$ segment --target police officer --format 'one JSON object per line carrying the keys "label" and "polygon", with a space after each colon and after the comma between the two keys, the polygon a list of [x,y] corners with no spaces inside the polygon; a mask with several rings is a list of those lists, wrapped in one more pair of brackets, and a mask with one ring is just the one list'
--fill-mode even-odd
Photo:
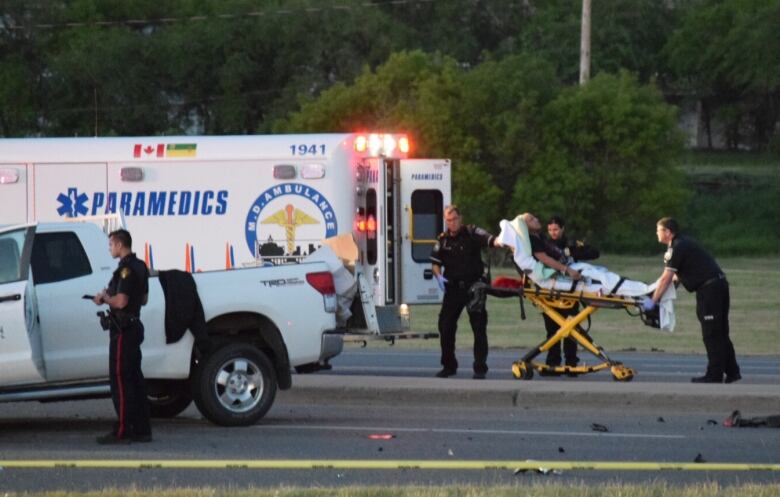
{"label": "police officer", "polygon": [[141,306],[146,304],[148,296],[148,279],[149,275],[146,265],[132,253],[132,238],[128,231],[121,229],[109,234],[109,250],[113,258],[119,258],[119,263],[107,288],[96,295],[93,300],[97,305],[109,304],[110,330],[109,371],[112,400],[119,419],[111,432],[96,439],[101,444],[110,444],[151,441],[151,430],[149,418],[149,408],[141,366],[142,358],[140,346],[144,339],[144,328],[140,320]]}
{"label": "police officer", "polygon": [[[484,267],[481,256],[481,249],[493,246],[495,237],[484,230],[473,225],[463,225],[460,212],[456,204],[445,207],[444,216],[447,231],[440,234],[431,254],[432,270],[440,288],[445,293],[438,321],[441,349],[441,363],[443,367],[435,376],[445,378],[456,374],[458,365],[455,353],[455,339],[458,319],[470,300],[469,288],[484,276]],[[486,330],[488,318],[484,305],[478,308],[467,307],[470,322],[474,336],[474,346],[473,379],[484,379],[488,370],[487,362],[488,346]]]}
{"label": "police officer", "polygon": [[703,340],[708,358],[708,363],[705,375],[690,379],[695,383],[732,383],[741,379],[740,369],[736,360],[734,348],[729,336],[729,327],[728,316],[730,303],[729,288],[725,275],[714,259],[694,240],[679,234],[679,226],[675,218],[665,217],[657,221],[657,235],[659,243],[666,244],[668,248],[664,256],[665,269],[657,282],[657,287],[652,296],[645,299],[643,306],[645,310],[653,310],[672,281],[680,281],[689,292],[696,292],[696,313],[701,325]]}
{"label": "police officer", "polygon": [[[599,257],[599,251],[581,241],[570,242],[565,233],[565,222],[561,216],[552,216],[547,223],[547,231],[549,238],[544,242],[553,247],[545,247],[545,253],[565,262],[574,261],[592,260]],[[566,338],[562,341],[566,366],[577,366],[579,359],[577,355],[577,341],[572,338]],[[551,367],[558,367],[561,363],[561,343],[557,343],[547,351],[546,364]],[[559,330],[559,325],[548,316],[543,314],[548,340]],[[558,309],[559,313],[565,318],[579,314],[579,303],[568,309]]]}

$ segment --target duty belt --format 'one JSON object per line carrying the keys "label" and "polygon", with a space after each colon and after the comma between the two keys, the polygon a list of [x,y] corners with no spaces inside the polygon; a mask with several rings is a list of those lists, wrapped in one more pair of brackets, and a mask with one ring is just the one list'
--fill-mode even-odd
{"label": "duty belt", "polygon": [[473,280],[449,280],[446,285],[453,288],[462,289],[467,289],[471,287],[478,279]]}
{"label": "duty belt", "polygon": [[722,280],[727,283],[725,274],[721,273],[716,276],[707,280],[700,285],[697,289],[698,290],[703,288],[709,285],[719,281]]}

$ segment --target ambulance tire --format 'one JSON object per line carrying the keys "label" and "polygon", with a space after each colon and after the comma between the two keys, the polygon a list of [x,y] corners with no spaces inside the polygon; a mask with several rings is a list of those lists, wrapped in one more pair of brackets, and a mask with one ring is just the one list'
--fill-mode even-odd
{"label": "ambulance tire", "polygon": [[194,371],[192,388],[194,401],[202,415],[213,423],[223,426],[246,426],[253,425],[267,413],[274,401],[278,385],[275,371],[271,362],[263,352],[249,343],[234,343],[225,345],[204,358]]}
{"label": "ambulance tire", "polygon": [[153,381],[147,383],[147,395],[151,418],[171,418],[175,417],[186,409],[192,402],[192,397],[188,383],[185,381]]}

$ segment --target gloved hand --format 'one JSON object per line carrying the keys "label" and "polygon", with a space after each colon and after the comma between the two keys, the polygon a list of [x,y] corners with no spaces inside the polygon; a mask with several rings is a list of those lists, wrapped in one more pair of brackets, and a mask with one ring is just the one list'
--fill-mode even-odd
{"label": "gloved hand", "polygon": [[656,307],[656,303],[651,297],[647,296],[646,295],[643,299],[641,306],[644,311],[648,312],[652,310]]}
{"label": "gloved hand", "polygon": [[448,281],[444,276],[440,274],[436,274],[435,277],[438,285],[441,291],[444,292],[445,290],[445,285]]}

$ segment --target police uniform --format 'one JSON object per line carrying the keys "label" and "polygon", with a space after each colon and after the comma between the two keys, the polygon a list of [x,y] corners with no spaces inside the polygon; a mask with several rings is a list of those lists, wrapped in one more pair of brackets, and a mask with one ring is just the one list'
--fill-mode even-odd
{"label": "police uniform", "polygon": [[[484,267],[481,255],[481,249],[492,246],[495,237],[486,231],[473,225],[464,225],[455,233],[444,232],[439,235],[430,257],[432,263],[445,269],[443,274],[446,279],[444,297],[438,321],[441,349],[441,363],[448,376],[456,373],[458,366],[455,351],[455,339],[458,319],[470,300],[469,288],[484,276]],[[488,319],[487,311],[484,307],[478,308],[466,308],[474,336],[474,358],[473,369],[475,374],[484,375],[488,369],[487,365],[488,345],[486,330]]]}
{"label": "police uniform", "polygon": [[122,309],[111,309],[109,368],[112,399],[118,416],[113,433],[117,439],[147,438],[151,436],[149,408],[141,365],[142,356],[140,347],[144,339],[144,327],[140,320],[140,310],[148,291],[148,270],[144,262],[131,253],[121,259],[107,288],[107,294],[112,297],[120,293],[128,295],[128,304]]}
{"label": "police uniform", "polygon": [[740,369],[736,360],[734,348],[729,336],[729,325],[728,316],[730,304],[729,286],[724,274],[712,256],[707,253],[694,239],[676,234],[664,256],[665,267],[675,273],[678,279],[689,292],[696,292],[696,313],[701,325],[703,339],[708,358],[707,369],[702,381],[722,382],[725,375],[728,382],[740,379]]}

